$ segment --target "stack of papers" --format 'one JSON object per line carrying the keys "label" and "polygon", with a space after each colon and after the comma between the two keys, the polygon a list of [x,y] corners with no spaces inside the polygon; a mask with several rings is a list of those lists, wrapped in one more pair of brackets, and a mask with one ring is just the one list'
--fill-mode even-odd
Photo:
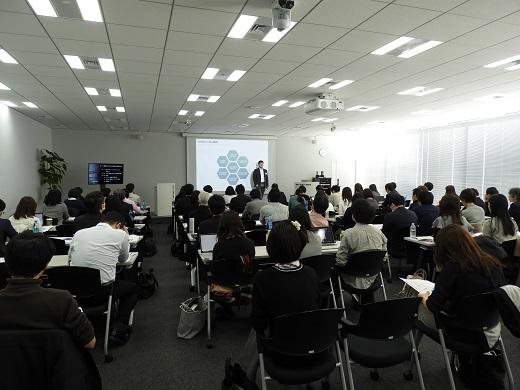
{"label": "stack of papers", "polygon": [[427,292],[432,293],[436,285],[432,282],[427,280],[415,279],[408,279],[400,278],[404,283],[408,285],[412,288],[419,293]]}

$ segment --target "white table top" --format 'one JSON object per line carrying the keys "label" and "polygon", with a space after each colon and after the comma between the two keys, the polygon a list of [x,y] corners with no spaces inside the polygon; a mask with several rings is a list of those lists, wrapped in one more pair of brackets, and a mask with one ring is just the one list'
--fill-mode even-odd
{"label": "white table top", "polygon": [[147,216],[143,215],[138,215],[133,218],[133,221],[137,222],[141,222],[145,220],[146,220]]}
{"label": "white table top", "polygon": [[[255,246],[255,259],[268,259],[269,257],[267,251],[266,246]],[[322,246],[322,254],[335,254],[338,250],[340,245],[340,241],[336,241],[336,244],[330,245]],[[211,252],[202,253],[199,249],[198,254],[200,259],[205,263],[211,261],[213,257]]]}
{"label": "white table top", "polygon": [[[61,266],[68,266],[69,264],[69,260],[68,255],[56,255],[58,256],[53,256],[47,267],[48,268],[56,267]],[[119,266],[132,266],[137,258],[138,254],[137,252],[130,252],[129,257],[126,262],[116,264]]]}
{"label": "white table top", "polygon": [[47,232],[52,231],[56,231],[56,226],[41,226],[40,228],[40,232],[44,233]]}
{"label": "white table top", "polygon": [[409,237],[405,237],[404,240],[410,242],[427,247],[434,247],[435,245],[433,238],[433,236],[420,236],[415,238]]}
{"label": "white table top", "polygon": [[[130,246],[135,247],[144,237],[145,236],[131,234],[130,236],[129,234],[129,240]],[[64,241],[66,246],[70,246],[72,239],[72,237],[60,237],[52,236],[51,239],[59,240],[63,240]]]}

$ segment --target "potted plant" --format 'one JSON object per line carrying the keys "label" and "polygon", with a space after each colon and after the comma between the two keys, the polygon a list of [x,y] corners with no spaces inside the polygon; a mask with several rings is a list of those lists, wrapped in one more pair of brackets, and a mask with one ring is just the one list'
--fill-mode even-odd
{"label": "potted plant", "polygon": [[43,148],[40,153],[40,167],[38,171],[40,175],[41,179],[41,183],[47,185],[48,189],[61,189],[60,185],[67,170],[67,164],[63,158],[56,153]]}

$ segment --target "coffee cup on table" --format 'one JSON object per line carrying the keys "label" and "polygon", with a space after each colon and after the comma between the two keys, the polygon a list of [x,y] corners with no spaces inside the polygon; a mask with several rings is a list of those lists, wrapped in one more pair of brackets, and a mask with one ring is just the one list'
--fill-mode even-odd
{"label": "coffee cup on table", "polygon": [[53,219],[51,218],[46,218],[46,220],[45,221],[47,226],[52,226],[53,224]]}

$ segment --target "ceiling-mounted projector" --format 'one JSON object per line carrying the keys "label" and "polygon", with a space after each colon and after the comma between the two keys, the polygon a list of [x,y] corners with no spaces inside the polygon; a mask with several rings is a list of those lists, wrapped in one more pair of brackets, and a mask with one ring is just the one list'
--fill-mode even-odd
{"label": "ceiling-mounted projector", "polygon": [[290,27],[291,19],[291,10],[294,6],[294,0],[272,0],[272,26],[278,30],[278,31],[282,31]]}
{"label": "ceiling-mounted projector", "polygon": [[321,94],[316,97],[310,100],[304,107],[306,114],[313,115],[327,115],[328,112],[344,110],[344,103],[335,96],[330,94],[326,95]]}

